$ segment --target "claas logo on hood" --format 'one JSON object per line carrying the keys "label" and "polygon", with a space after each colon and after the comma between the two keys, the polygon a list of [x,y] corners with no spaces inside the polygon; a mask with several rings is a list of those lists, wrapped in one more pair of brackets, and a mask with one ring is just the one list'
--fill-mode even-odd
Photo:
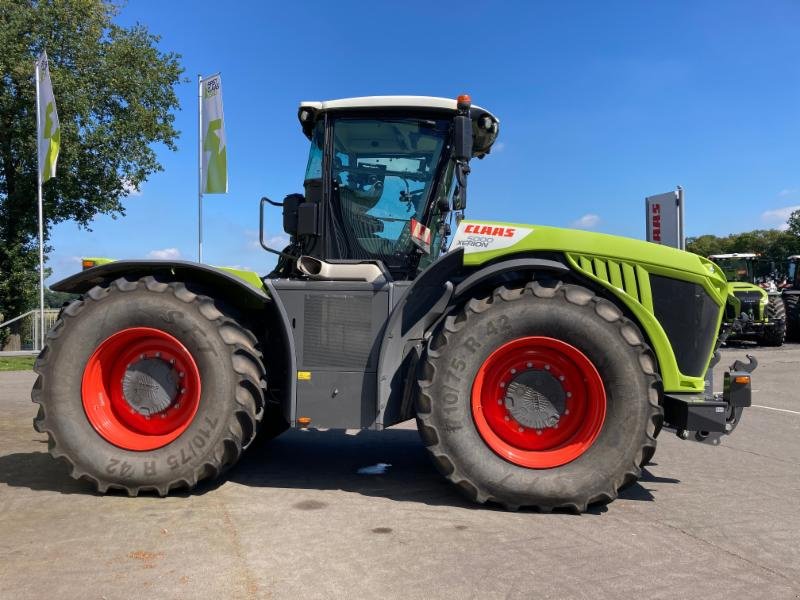
{"label": "claas logo on hood", "polygon": [[468,224],[465,228],[464,232],[473,234],[494,236],[501,237],[513,237],[516,231],[515,228],[495,226],[476,224]]}

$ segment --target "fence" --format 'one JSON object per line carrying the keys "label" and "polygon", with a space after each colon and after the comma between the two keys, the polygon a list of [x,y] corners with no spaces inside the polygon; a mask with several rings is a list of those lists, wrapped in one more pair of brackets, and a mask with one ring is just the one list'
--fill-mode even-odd
{"label": "fence", "polygon": [[[0,323],[0,351],[28,351],[37,350],[38,343],[41,338],[39,331],[40,323],[39,310],[33,310],[12,319]],[[59,313],[59,309],[44,309],[44,324],[46,333],[53,326]]]}

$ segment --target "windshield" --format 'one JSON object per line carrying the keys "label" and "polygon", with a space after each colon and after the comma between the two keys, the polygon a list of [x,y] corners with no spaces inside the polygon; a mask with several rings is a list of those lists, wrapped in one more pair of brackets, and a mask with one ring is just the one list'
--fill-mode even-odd
{"label": "windshield", "polygon": [[736,258],[726,258],[724,259],[713,259],[723,271],[728,281],[733,282],[742,282],[753,283],[754,279],[752,259]]}
{"label": "windshield", "polygon": [[410,219],[425,221],[428,202],[440,163],[450,121],[418,119],[370,119],[340,118],[334,121],[333,134],[332,178],[334,193],[334,217],[337,222],[334,228],[338,245],[347,247],[346,258],[378,258],[389,267],[406,266],[413,249],[410,233]]}

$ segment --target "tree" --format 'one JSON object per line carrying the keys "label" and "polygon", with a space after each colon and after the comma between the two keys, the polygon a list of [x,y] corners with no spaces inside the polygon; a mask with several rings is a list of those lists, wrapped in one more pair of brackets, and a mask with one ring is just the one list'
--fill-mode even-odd
{"label": "tree", "polygon": [[157,142],[175,151],[174,111],[179,105],[174,89],[183,71],[177,54],[157,49],[159,38],[140,25],[124,29],[111,21],[118,9],[107,0],[0,0],[0,203],[0,312],[9,318],[36,305],[38,281],[38,231],[36,201],[36,131],[34,59],[43,50],[47,50],[61,128],[61,145],[56,177],[43,185],[45,230],[62,221],[73,220],[85,228],[97,214],[124,215],[124,207],[120,201],[156,171],[163,170],[152,147]]}
{"label": "tree", "polygon": [[[786,271],[787,267],[786,258],[791,255],[800,253],[800,237],[790,231],[783,231],[775,229],[768,230],[756,230],[733,234],[723,237],[719,237],[712,235],[705,235],[687,239],[687,250],[705,257],[713,254],[734,253],[754,253],[759,254],[766,268],[771,269],[773,264],[776,270],[782,273]],[[796,214],[800,218],[800,210]]]}
{"label": "tree", "polygon": [[800,238],[800,210],[796,210],[791,213],[787,223],[788,225],[788,230],[791,234]]}

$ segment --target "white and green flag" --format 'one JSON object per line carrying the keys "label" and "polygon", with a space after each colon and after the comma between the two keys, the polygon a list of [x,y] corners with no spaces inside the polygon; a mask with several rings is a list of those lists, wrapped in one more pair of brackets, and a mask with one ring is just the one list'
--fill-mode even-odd
{"label": "white and green flag", "polygon": [[38,76],[38,108],[39,112],[38,119],[39,126],[38,133],[38,156],[41,181],[45,182],[56,175],[56,166],[60,145],[60,128],[51,81],[47,56],[45,51],[36,60]]}
{"label": "white and green flag", "polygon": [[202,134],[201,146],[203,151],[202,164],[202,185],[201,189],[203,194],[228,193],[228,186],[226,145],[223,111],[221,81],[220,73],[201,80],[202,108],[201,130]]}

